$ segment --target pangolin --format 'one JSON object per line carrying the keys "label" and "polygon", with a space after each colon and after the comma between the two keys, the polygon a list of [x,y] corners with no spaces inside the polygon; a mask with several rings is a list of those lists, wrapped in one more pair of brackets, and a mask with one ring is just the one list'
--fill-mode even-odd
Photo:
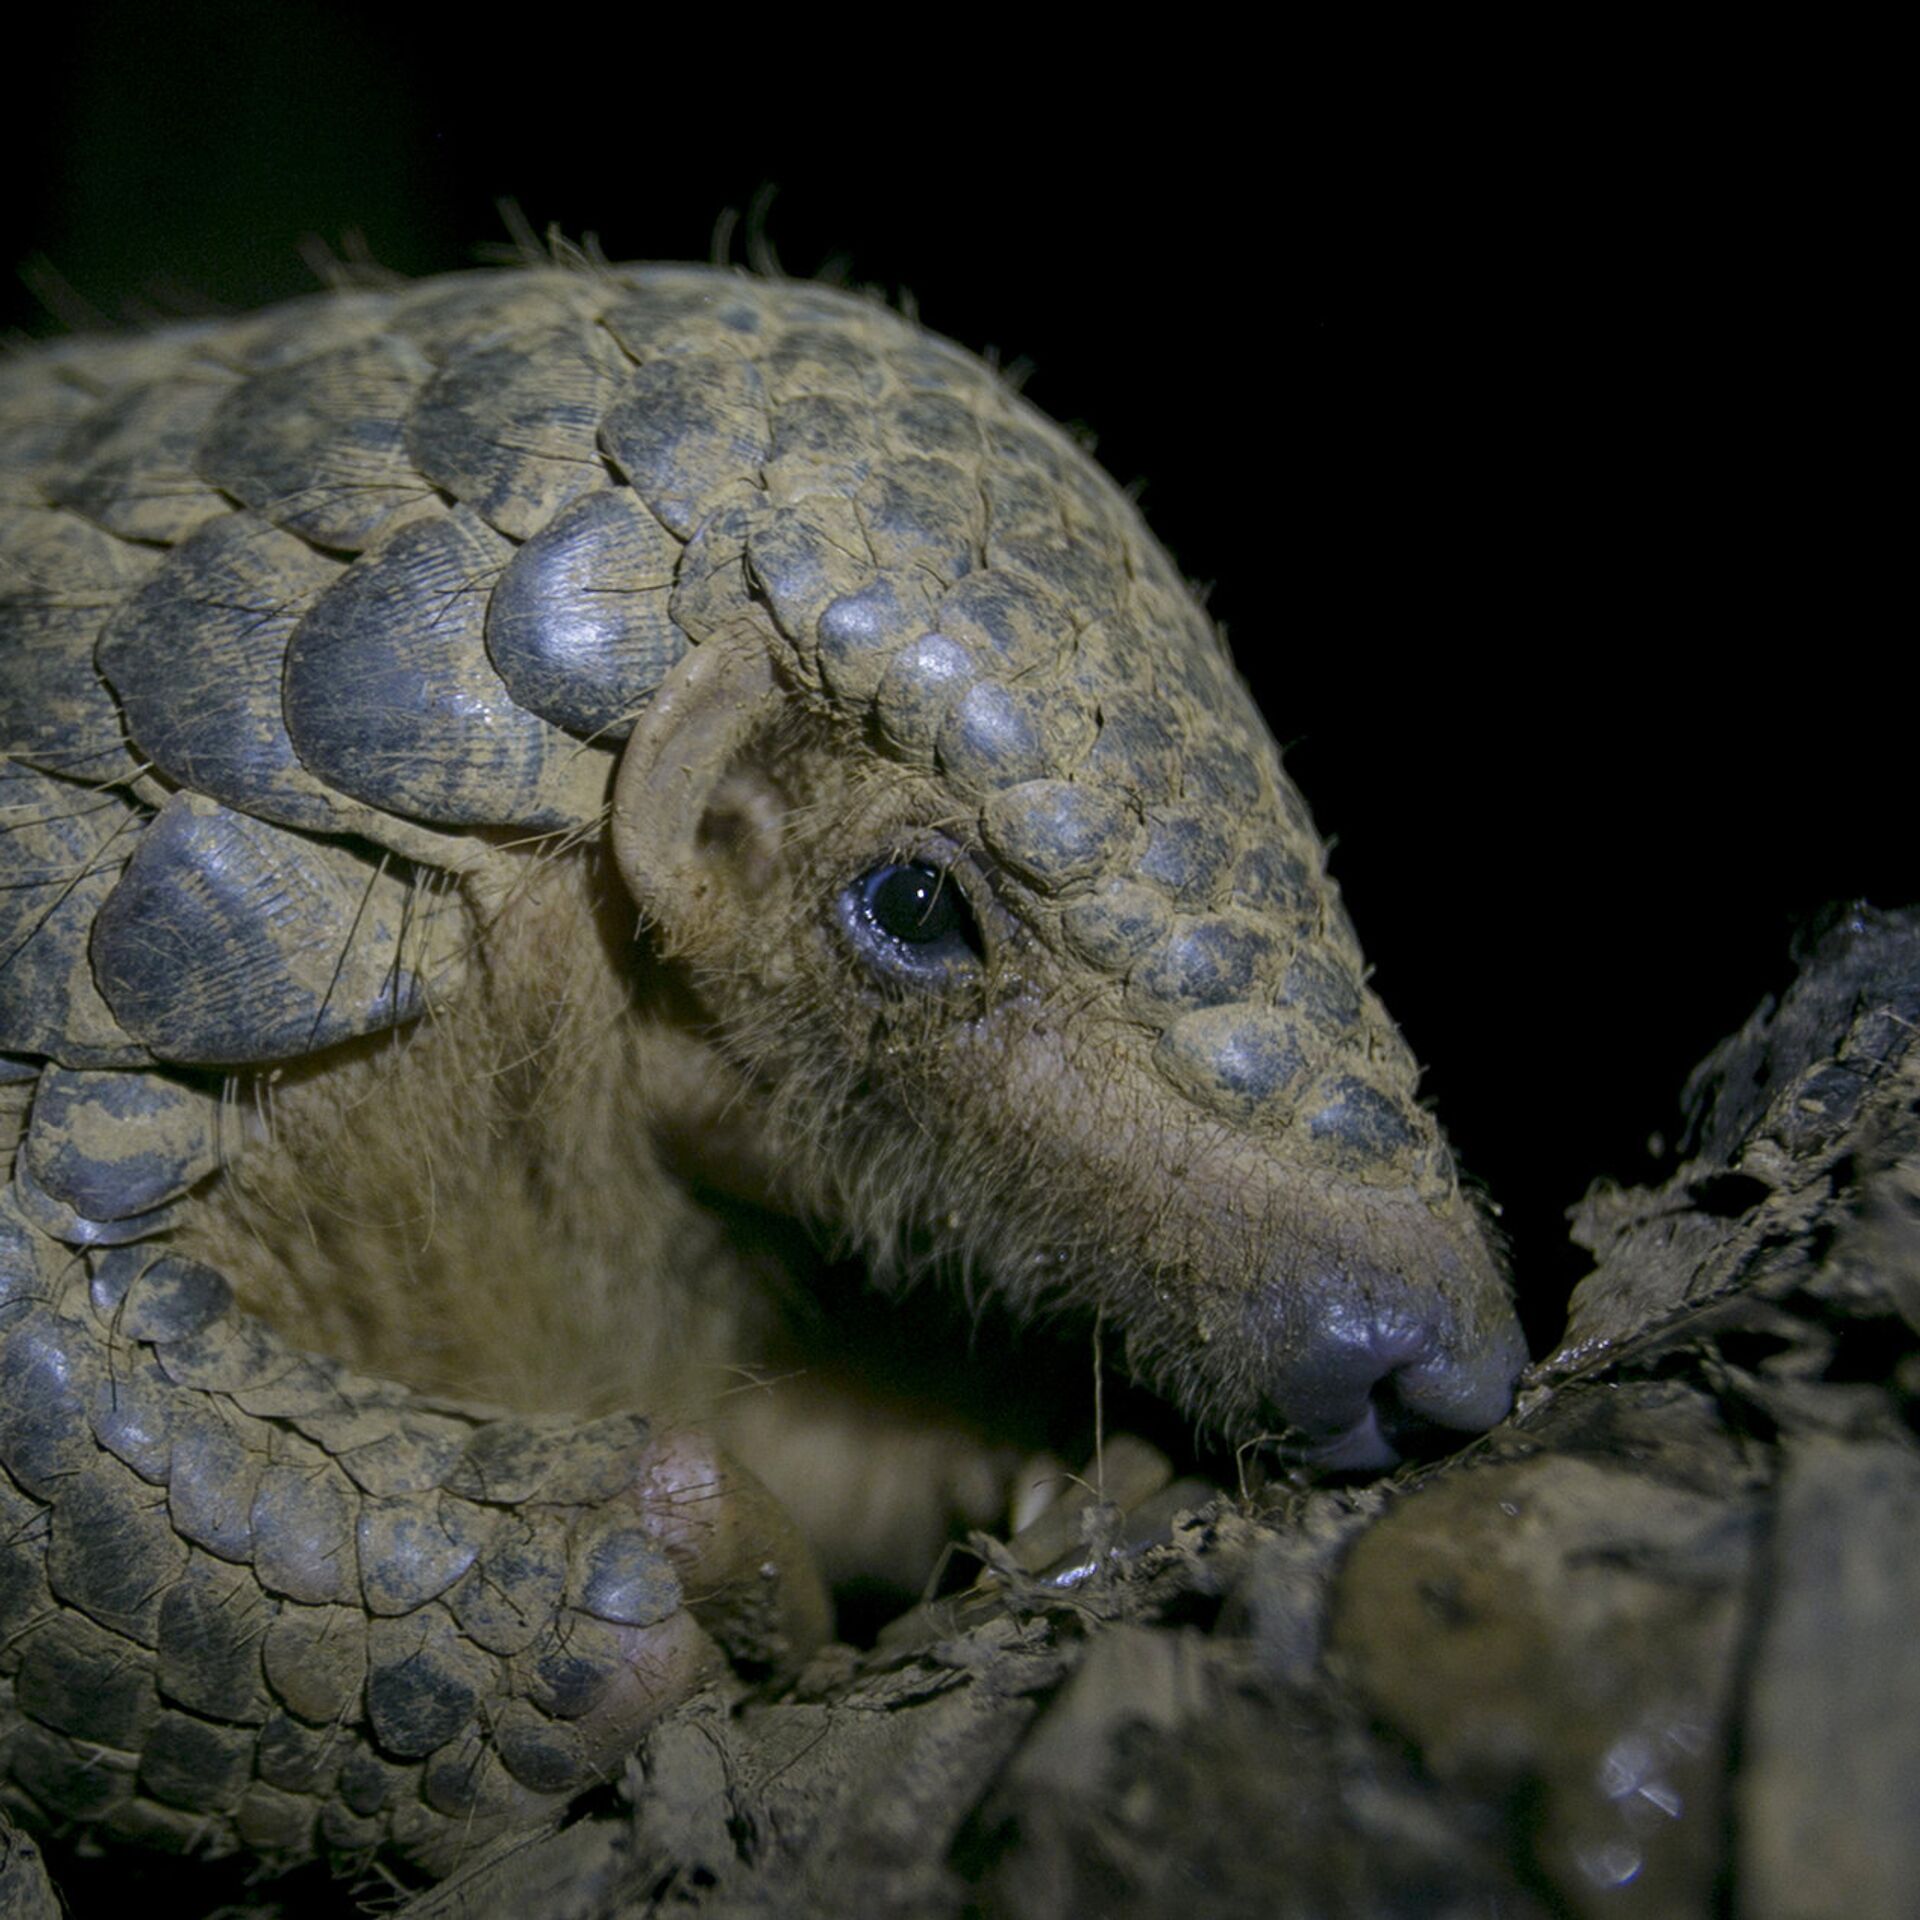
{"label": "pangolin", "polygon": [[311,297],[255,316],[45,344],[0,363],[0,1091],[18,1136],[0,1220],[0,1772],[17,1807],[124,1839],[298,1858],[385,1848],[430,1870],[608,1776],[649,1721],[727,1662],[778,1670],[825,1630],[811,1553],[837,1575],[895,1563],[956,1512],[984,1519],[1003,1490],[993,1440],[915,1421],[854,1376],[805,1290],[825,1251],[857,1253],[883,1285],[941,1271],[1025,1314],[1077,1311],[1151,1388],[1234,1441],[1269,1434],[1311,1467],[1382,1468],[1416,1428],[1476,1432],[1501,1418],[1525,1355],[1497,1257],[1376,996],[1305,807],[1207,615],[1115,484],[988,366],[865,296],[712,269],[598,265],[481,272]]}

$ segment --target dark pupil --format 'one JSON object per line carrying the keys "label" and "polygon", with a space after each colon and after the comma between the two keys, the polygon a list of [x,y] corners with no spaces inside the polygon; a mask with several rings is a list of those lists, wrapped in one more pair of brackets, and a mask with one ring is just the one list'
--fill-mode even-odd
{"label": "dark pupil", "polygon": [[873,888],[868,900],[872,918],[882,931],[895,939],[918,944],[938,941],[950,935],[960,923],[960,909],[953,890],[939,870],[918,863],[892,868]]}

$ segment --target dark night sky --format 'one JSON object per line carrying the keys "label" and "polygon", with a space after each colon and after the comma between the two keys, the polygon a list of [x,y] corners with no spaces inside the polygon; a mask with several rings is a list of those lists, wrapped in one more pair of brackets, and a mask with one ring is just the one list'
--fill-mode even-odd
{"label": "dark night sky", "polygon": [[[511,195],[536,227],[597,233],[612,257],[706,257],[719,215],[775,187],[768,232],[790,272],[843,260],[856,280],[910,291],[930,326],[1035,367],[1027,391],[1049,413],[1087,426],[1189,575],[1204,582],[1324,830],[1382,992],[1411,1037],[1463,1159],[1505,1205],[1525,1292],[1544,1327],[1581,1261],[1560,1243],[1559,1215],[1596,1173],[1643,1178],[1648,1134],[1673,1133],[1685,1070],[1786,974],[1793,929],[1831,900],[1920,900],[1912,806],[1912,614],[1888,608],[1891,494],[1880,474],[1894,307],[1860,202],[1832,190],[1844,165],[1807,130],[1682,97],[1457,99],[1397,81],[1215,47],[1201,60],[1147,47],[1132,70],[1068,79],[1085,49],[953,42],[897,72],[750,53],[747,22],[697,21],[678,42],[555,16],[565,44],[395,23],[394,8],[280,5],[77,8],[6,135],[14,261],[41,262],[107,317],[251,304],[306,289],[305,235],[416,274],[464,264],[504,233],[494,202]],[[47,332],[52,323],[19,279],[0,290],[0,324]]]}

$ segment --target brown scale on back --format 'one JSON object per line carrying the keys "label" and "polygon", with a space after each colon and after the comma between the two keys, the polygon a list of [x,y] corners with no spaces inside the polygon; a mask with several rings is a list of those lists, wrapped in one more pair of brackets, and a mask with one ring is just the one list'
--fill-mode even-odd
{"label": "brown scale on back", "polygon": [[1,1769],[19,1806],[132,1839],[300,1856],[388,1847],[434,1869],[611,1773],[647,1722],[725,1661],[790,1665],[823,1631],[820,1595],[783,1503],[831,1572],[912,1578],[951,1518],[992,1519],[1008,1463],[992,1432],[910,1419],[840,1381],[793,1306],[815,1242],[859,1252],[880,1277],[940,1268],[1028,1312],[1096,1313],[1136,1376],[1236,1441],[1270,1433],[1310,1466],[1379,1468],[1416,1426],[1475,1432],[1501,1417],[1523,1354],[1500,1273],[1361,960],[1308,818],[1215,633],[1130,505],[1085,455],[973,358],[858,296],[686,267],[483,273],[304,301],[248,319],[44,348],[0,365],[0,1107],[21,1130],[0,1218]]}

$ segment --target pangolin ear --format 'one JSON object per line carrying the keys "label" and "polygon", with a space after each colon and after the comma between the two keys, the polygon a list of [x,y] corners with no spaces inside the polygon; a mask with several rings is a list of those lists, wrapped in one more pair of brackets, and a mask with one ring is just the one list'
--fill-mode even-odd
{"label": "pangolin ear", "polygon": [[623,879],[644,914],[677,947],[726,937],[742,903],[776,857],[783,806],[774,787],[743,756],[748,743],[776,716],[782,698],[765,643],[752,634],[714,638],[692,649],[670,673],[633,729],[619,768],[613,801],[612,846]]}

